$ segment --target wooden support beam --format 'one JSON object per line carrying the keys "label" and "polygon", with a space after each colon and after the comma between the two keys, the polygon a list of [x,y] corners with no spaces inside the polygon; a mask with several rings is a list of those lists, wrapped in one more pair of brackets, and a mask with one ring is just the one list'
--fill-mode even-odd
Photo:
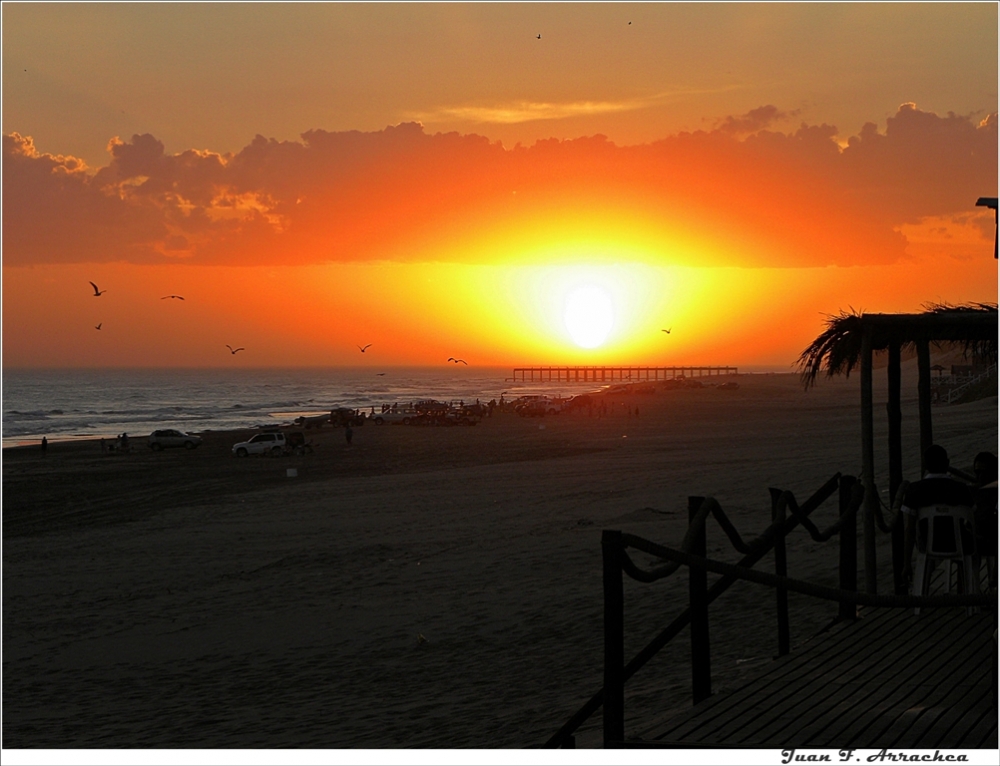
{"label": "wooden support beam", "polygon": [[605,744],[624,741],[624,606],[622,560],[623,549],[620,530],[604,530],[602,537],[604,600],[604,672],[603,727]]}
{"label": "wooden support beam", "polygon": [[874,444],[872,379],[873,375],[873,348],[872,329],[867,326],[863,332],[861,355],[861,406],[862,428],[862,482],[865,492],[863,506],[864,559],[866,592],[876,595],[877,589],[875,522],[876,505],[879,501],[875,490],[874,475]]}
{"label": "wooden support beam", "polygon": [[[898,339],[890,342],[888,349],[888,363],[887,372],[888,394],[887,408],[888,424],[889,483],[889,503],[891,504],[903,480],[901,421],[901,345]],[[894,590],[895,595],[907,595],[907,583],[902,571],[904,538],[902,516],[895,520],[891,533],[893,578]]]}
{"label": "wooden support beam", "polygon": [[920,431],[921,466],[921,477],[925,471],[923,456],[926,451],[933,443],[933,436],[931,406],[931,378],[929,341],[925,339],[917,340],[918,384],[918,407]]}
{"label": "wooden support beam", "polygon": [[[711,676],[708,620],[707,571],[693,566],[689,568],[689,591],[691,622],[691,650],[693,703],[697,704],[711,696]],[[705,525],[693,534],[691,554],[706,557],[706,544]],[[689,523],[693,520],[704,501],[703,497],[690,496],[688,500]]]}
{"label": "wooden support beam", "polygon": [[[787,563],[784,528],[785,520],[785,509],[779,501],[783,491],[775,488],[770,488],[772,507],[772,521],[776,529],[774,547],[775,574],[779,577],[787,577]],[[790,630],[787,587],[775,587],[776,596],[778,644],[778,656],[786,656],[790,650]]]}
{"label": "wooden support beam", "polygon": [[[850,519],[842,521],[839,537],[839,588],[844,591],[857,592],[857,517],[855,513]],[[856,482],[855,476],[841,476],[839,486],[839,501],[838,506],[841,517],[847,511],[850,505],[852,492]],[[854,621],[857,617],[857,609],[856,605],[840,601],[837,619]]]}

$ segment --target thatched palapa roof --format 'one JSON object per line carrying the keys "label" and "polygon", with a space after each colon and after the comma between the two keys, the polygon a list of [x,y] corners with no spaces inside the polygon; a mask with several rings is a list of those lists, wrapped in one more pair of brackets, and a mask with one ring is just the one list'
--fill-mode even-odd
{"label": "thatched palapa roof", "polygon": [[941,304],[928,305],[922,314],[866,314],[852,310],[828,317],[827,328],[802,353],[797,361],[805,388],[814,385],[819,372],[825,368],[828,377],[843,373],[847,375],[861,363],[864,334],[871,333],[872,350],[885,350],[896,342],[901,348],[925,341],[938,343],[951,342],[962,345],[966,357],[991,362],[997,361],[998,310],[995,304],[971,303],[959,305]]}

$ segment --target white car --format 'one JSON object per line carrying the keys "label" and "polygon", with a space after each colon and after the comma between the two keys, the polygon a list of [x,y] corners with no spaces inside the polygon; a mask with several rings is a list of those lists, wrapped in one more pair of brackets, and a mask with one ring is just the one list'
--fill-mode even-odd
{"label": "white car", "polygon": [[232,452],[235,456],[244,457],[249,455],[270,454],[283,454],[287,443],[285,433],[275,432],[267,432],[255,435],[248,441],[235,444],[232,448]]}
{"label": "white car", "polygon": [[196,435],[190,434],[173,429],[161,429],[153,432],[148,439],[148,446],[155,451],[160,451],[165,448],[177,447],[191,450],[197,448],[202,442],[202,438]]}
{"label": "white car", "polygon": [[417,416],[416,412],[402,411],[395,412],[387,411],[388,412],[379,413],[369,416],[369,420],[373,420],[376,425],[391,424],[401,423],[399,424],[409,425]]}

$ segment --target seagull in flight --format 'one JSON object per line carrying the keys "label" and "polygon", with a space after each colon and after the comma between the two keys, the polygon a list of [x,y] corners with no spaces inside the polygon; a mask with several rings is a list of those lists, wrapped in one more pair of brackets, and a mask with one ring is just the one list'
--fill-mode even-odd
{"label": "seagull in flight", "polygon": [[459,363],[466,364],[467,366],[467,362],[464,360],[451,357],[449,357],[448,361],[458,364]]}
{"label": "seagull in flight", "polygon": [[370,342],[369,344],[367,344],[363,347],[359,345],[358,348],[360,349],[361,353],[365,353],[366,349],[372,345]]}
{"label": "seagull in flight", "polygon": [[668,328],[670,329],[666,329],[660,330],[665,333],[670,334],[672,328]]}
{"label": "seagull in flight", "polygon": [[101,330],[103,322],[102,322],[95,326],[96,331],[97,330]]}
{"label": "seagull in flight", "polygon": [[93,287],[94,291],[94,297],[98,297],[107,291],[105,290],[99,290],[97,285],[92,281],[88,283]]}
{"label": "seagull in flight", "polygon": [[540,40],[542,38],[541,34],[538,34],[536,38]]}
{"label": "seagull in flight", "polygon": [[236,353],[245,349],[244,347],[240,347],[235,349],[233,349],[230,345],[226,344],[227,349],[229,349],[231,353],[231,354],[235,355]]}
{"label": "seagull in flight", "polygon": [[170,295],[166,296],[162,296],[161,300],[170,299],[175,299],[184,300],[184,296],[174,295]]}

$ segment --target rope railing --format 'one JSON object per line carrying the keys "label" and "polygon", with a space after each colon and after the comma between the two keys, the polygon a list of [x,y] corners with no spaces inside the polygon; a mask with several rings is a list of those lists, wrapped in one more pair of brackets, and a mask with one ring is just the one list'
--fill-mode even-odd
{"label": "rope railing", "polygon": [[900,515],[904,496],[910,482],[904,480],[899,487],[897,491],[891,507],[888,510],[888,518],[883,513],[883,506],[881,502],[875,507],[875,518],[878,529],[882,532],[890,535]]}
{"label": "rope railing", "polygon": [[[807,518],[814,507],[809,501],[800,508],[791,493],[772,490],[774,521],[769,529],[774,531],[775,574],[753,570],[753,561],[730,564],[710,559],[706,555],[704,538],[686,536],[687,550],[677,550],[628,533],[612,530],[604,531],[605,651],[604,685],[600,699],[604,709],[604,739],[606,748],[625,741],[625,683],[650,655],[623,663],[624,627],[623,573],[644,583],[660,579],[676,566],[688,566],[690,574],[690,600],[682,621],[690,622],[692,646],[692,685],[695,704],[711,696],[708,606],[720,592],[739,579],[773,588],[777,596],[779,656],[790,652],[787,594],[791,592],[839,603],[838,620],[856,619],[858,606],[882,608],[982,607],[995,601],[993,594],[953,594],[931,596],[887,595],[857,591],[856,528],[855,520],[865,494],[853,477],[842,477],[840,484],[840,514],[836,522],[823,532]],[[815,540],[826,540],[839,531],[841,535],[840,587],[835,588],[787,577],[784,540],[785,526],[803,523]],[[647,571],[636,564],[626,552],[630,548],[671,562],[670,566]],[[689,498],[692,521],[705,519],[717,502],[710,498]],[[708,571],[721,576],[710,591],[705,585]],[[898,514],[905,486],[897,494],[893,515]],[[694,500],[700,503],[695,513]]]}
{"label": "rope railing", "polygon": [[913,596],[879,595],[833,588],[726,563],[702,557],[680,550],[662,546],[634,535],[624,533],[620,536],[623,545],[687,566],[776,588],[781,587],[790,591],[822,599],[861,606],[897,608],[971,606],[982,606],[995,602],[994,594],[946,594],[934,596]]}
{"label": "rope railing", "polygon": [[[748,543],[744,541],[715,498],[704,498],[690,522],[681,545],[682,551],[689,552],[694,547],[699,535],[703,535],[709,514],[715,518],[737,551],[744,554],[738,566],[750,568],[773,548],[776,540],[785,536],[835,493],[843,485],[852,487],[850,506],[846,515],[853,517],[860,505],[863,492],[853,477],[843,477],[837,472],[799,507],[790,492],[781,493],[783,505],[789,512],[789,517],[779,516],[756,538]],[[621,682],[627,681],[691,622],[691,608],[687,607],[630,661],[621,667]],[[573,735],[605,702],[605,688],[601,687],[542,747],[548,748],[564,747],[573,741]],[[663,579],[679,569],[682,563],[671,558],[671,563],[648,574],[642,573],[629,559],[622,548],[619,573],[626,570],[631,578],[634,572],[641,575],[635,579],[647,582]],[[706,606],[717,598],[740,578],[731,574],[725,574],[707,590],[705,596]],[[839,530],[844,521],[845,513],[833,525]],[[810,534],[824,534],[813,525]],[[651,573],[652,580],[643,579]],[[624,569],[631,564],[631,571]]]}
{"label": "rope railing", "polygon": [[[779,655],[790,653],[788,591],[840,604],[835,621],[857,619],[858,606],[888,608],[979,607],[995,602],[995,594],[972,594],[912,596],[900,593],[885,595],[857,590],[857,517],[865,496],[864,487],[853,477],[836,474],[800,506],[791,492],[771,488],[772,522],[757,538],[746,542],[715,498],[688,497],[689,525],[678,550],[618,530],[605,530],[602,537],[604,584],[604,623],[605,627],[604,684],[542,747],[575,747],[574,733],[600,708],[604,708],[604,740],[607,747],[624,741],[624,684],[689,624],[691,628],[692,687],[695,704],[711,695],[708,606],[734,583],[743,580],[773,588],[777,597]],[[626,664],[624,656],[624,603],[623,574],[639,582],[651,583],[675,574],[683,566],[689,567],[690,605]],[[825,542],[838,534],[840,540],[839,587],[829,587],[788,577],[784,538],[800,524],[815,542]],[[705,536],[708,517],[714,517],[734,548],[745,556],[735,565],[707,558]],[[903,481],[885,515],[880,500],[874,515],[879,529],[890,534],[897,525],[908,483]],[[814,523],[809,515],[839,489],[839,515],[825,530]],[[637,564],[627,552],[630,548],[670,563],[647,570]],[[774,574],[752,568],[764,555],[774,550]],[[721,576],[708,588],[706,577],[708,571]]]}
{"label": "rope railing", "polygon": [[[704,531],[706,521],[709,516],[713,517],[727,536],[734,549],[739,553],[748,554],[762,547],[766,550],[773,542],[779,522],[775,521],[760,535],[748,543],[744,541],[733,523],[715,498],[708,497],[703,499],[695,516],[691,519],[680,547],[681,551],[691,551],[695,537]],[[809,533],[813,539],[822,542],[827,540],[839,531],[843,519],[839,519],[825,532],[820,532],[797,504],[792,493],[785,490],[779,496],[779,502]],[[652,582],[671,575],[679,569],[681,564],[675,561],[652,572],[635,575],[630,574],[634,579],[644,582]],[[822,504],[835,490],[841,474],[835,474],[815,495],[823,495],[815,505]],[[814,502],[815,496],[809,499]]]}

